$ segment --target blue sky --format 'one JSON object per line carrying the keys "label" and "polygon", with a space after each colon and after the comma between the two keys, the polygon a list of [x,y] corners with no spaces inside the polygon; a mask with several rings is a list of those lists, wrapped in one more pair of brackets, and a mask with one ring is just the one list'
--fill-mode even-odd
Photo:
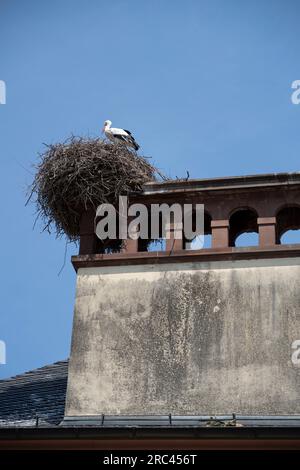
{"label": "blue sky", "polygon": [[193,178],[299,170],[300,140],[300,107],[291,103],[292,82],[300,78],[299,46],[300,42],[300,3],[296,0],[185,0],[130,0],[115,0],[111,2],[98,0],[59,0],[44,1],[0,0],[0,80],[6,81],[7,91],[6,105],[0,105],[1,207],[2,223],[1,236],[1,282],[0,337],[7,345],[7,365],[0,365],[0,377],[5,377],[68,357],[69,352],[75,288],[75,274],[69,260],[76,247],[68,247],[66,266],[59,277],[58,273],[64,261],[65,241],[41,232],[41,223],[33,230],[34,206],[25,207],[26,186],[32,181],[32,167],[45,143],[61,141],[70,135],[99,136],[104,119],[111,119],[114,125],[132,130],[141,146],[142,153],[153,158],[156,164],[170,176],[184,176],[187,169]]}

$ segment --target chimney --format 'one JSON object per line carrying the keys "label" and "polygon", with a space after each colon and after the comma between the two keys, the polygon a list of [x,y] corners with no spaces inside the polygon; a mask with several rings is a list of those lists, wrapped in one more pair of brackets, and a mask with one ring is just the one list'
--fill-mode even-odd
{"label": "chimney", "polygon": [[[174,243],[170,240],[162,251],[146,251],[146,245],[132,240],[118,253],[104,253],[94,232],[94,212],[86,213],[82,221],[80,254],[72,259],[77,275],[76,298],[64,423],[85,419],[89,421],[103,416],[114,417],[185,416],[241,414],[245,415],[300,414],[299,391],[300,384],[299,365],[295,359],[295,341],[300,339],[300,244],[285,245],[280,243],[281,235],[290,229],[300,228],[300,174],[264,175],[155,183],[146,184],[143,193],[136,196],[136,202],[143,202],[148,206],[153,203],[204,203],[205,214],[204,229],[206,238],[212,246],[194,250],[191,242]],[[258,239],[254,246],[238,247],[237,239],[241,234],[250,232]],[[176,227],[170,232],[175,239]]]}

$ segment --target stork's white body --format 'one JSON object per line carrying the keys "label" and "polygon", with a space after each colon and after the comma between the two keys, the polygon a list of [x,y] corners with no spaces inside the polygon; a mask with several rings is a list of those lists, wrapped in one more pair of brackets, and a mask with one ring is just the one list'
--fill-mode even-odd
{"label": "stork's white body", "polygon": [[130,131],[124,129],[118,128],[112,128],[111,125],[111,121],[107,120],[104,124],[104,129],[103,129],[105,134],[108,139],[115,143],[118,142],[131,147],[135,149],[136,150],[138,150],[139,146],[132,135]]}

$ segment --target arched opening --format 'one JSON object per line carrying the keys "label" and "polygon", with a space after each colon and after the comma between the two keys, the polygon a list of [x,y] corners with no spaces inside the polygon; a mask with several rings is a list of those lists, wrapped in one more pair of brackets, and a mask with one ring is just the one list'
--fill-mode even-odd
{"label": "arched opening", "polygon": [[259,244],[258,235],[257,214],[255,210],[248,208],[240,208],[233,213],[230,218],[229,231],[229,246],[233,247],[237,247],[256,246]]}
{"label": "arched opening", "polygon": [[239,247],[258,246],[259,244],[259,237],[258,233],[254,232],[246,232],[248,233],[243,233],[238,236],[237,237],[235,241],[235,247]]}
{"label": "arched opening", "polygon": [[[117,216],[115,222],[115,227],[112,231],[112,238],[106,237],[108,238],[102,239],[98,238],[98,235],[95,239],[95,253],[108,254],[121,252],[124,245],[124,241],[119,238],[119,221]],[[109,234],[109,230],[114,225],[114,221],[112,220],[109,222],[106,214],[105,216],[96,218],[95,222],[96,226],[101,220],[106,223],[103,228],[104,232]]]}
{"label": "arched opening", "polygon": [[300,244],[300,229],[290,229],[292,230],[287,230],[287,231],[283,233],[280,239],[280,244]]}
{"label": "arched opening", "polygon": [[163,233],[162,234],[163,223],[162,215],[160,212],[159,217],[159,237],[154,239],[151,238],[151,225],[152,221],[151,216],[151,211],[149,207],[148,208],[148,238],[146,239],[139,238],[138,241],[138,251],[143,252],[165,251],[166,249],[166,239],[162,237]]}
{"label": "arched opening", "polygon": [[276,220],[276,239],[277,244],[295,244],[300,243],[300,207],[296,206],[288,206],[283,208],[277,213]]}
{"label": "arched opening", "polygon": [[[212,220],[211,216],[205,210],[204,215],[204,235],[202,236],[197,236],[190,240],[185,239],[184,242],[184,249],[189,250],[197,250],[202,249],[211,248],[212,244],[211,219]],[[193,230],[195,230],[195,226],[194,213],[193,214]]]}
{"label": "arched opening", "polygon": [[166,249],[166,239],[162,238],[159,239],[150,241],[149,242],[147,245],[147,246],[146,250],[142,250],[145,251],[151,252],[156,251],[165,251]]}

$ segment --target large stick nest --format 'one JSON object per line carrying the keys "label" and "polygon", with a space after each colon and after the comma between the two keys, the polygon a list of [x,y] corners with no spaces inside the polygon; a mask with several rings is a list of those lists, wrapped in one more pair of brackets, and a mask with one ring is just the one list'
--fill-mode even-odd
{"label": "large stick nest", "polygon": [[65,234],[69,240],[76,241],[79,237],[79,224],[82,213],[87,209],[95,208],[102,203],[117,204],[119,195],[127,195],[132,192],[141,191],[143,183],[157,178],[158,171],[146,158],[139,156],[133,151],[121,144],[112,144],[99,139],[88,139],[72,137],[65,142],[46,146],[45,152],[40,155],[40,161],[36,166],[36,174],[30,190],[29,200],[33,198],[36,204],[38,217],[42,219],[44,226],[44,230],[53,231],[59,236]]}

